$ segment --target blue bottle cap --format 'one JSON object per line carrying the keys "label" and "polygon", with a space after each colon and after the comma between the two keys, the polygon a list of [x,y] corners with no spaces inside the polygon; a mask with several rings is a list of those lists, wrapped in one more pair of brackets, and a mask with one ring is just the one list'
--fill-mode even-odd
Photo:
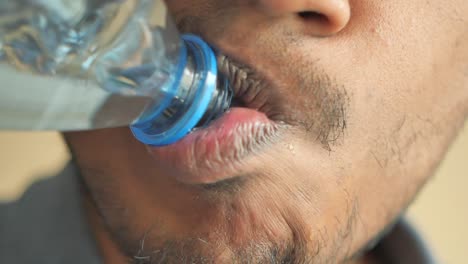
{"label": "blue bottle cap", "polygon": [[[200,121],[208,108],[217,84],[217,61],[214,53],[207,43],[200,38],[194,35],[187,34],[182,36],[189,51],[194,57],[197,74],[199,79],[198,83],[198,87],[192,87],[196,90],[191,105],[187,106],[186,112],[176,120],[172,120],[169,126],[163,128],[159,127],[155,127],[155,121],[163,114],[159,111],[153,115],[149,114],[144,115],[154,117],[151,119],[146,118],[130,126],[131,130],[136,138],[143,143],[147,145],[158,146],[162,146],[172,144],[186,136]],[[180,85],[180,81],[175,81],[176,85]],[[179,87],[173,87],[175,91]]]}

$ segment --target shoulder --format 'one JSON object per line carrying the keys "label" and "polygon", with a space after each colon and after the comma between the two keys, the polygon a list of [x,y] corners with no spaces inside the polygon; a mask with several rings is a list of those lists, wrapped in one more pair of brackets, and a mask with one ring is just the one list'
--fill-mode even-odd
{"label": "shoulder", "polygon": [[88,229],[85,223],[81,205],[76,169],[70,164],[57,176],[34,183],[19,200],[9,203],[0,203],[0,263],[17,263],[21,264],[32,263],[99,263],[96,251],[90,238]]}
{"label": "shoulder", "polygon": [[433,264],[438,263],[427,245],[415,228],[406,220],[404,219],[399,221],[387,235],[383,237],[373,250],[373,254],[377,255],[379,259],[384,260],[384,263],[416,264]]}

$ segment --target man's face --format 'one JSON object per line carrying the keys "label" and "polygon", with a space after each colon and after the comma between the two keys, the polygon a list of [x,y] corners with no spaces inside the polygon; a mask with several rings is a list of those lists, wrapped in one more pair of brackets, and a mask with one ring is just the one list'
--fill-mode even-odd
{"label": "man's face", "polygon": [[193,1],[171,0],[168,5],[181,31],[199,34],[220,51],[220,70],[230,78],[238,102],[242,105],[208,128],[194,133],[175,145],[159,148],[147,147],[136,141],[127,128],[110,129],[66,134],[82,173],[85,184],[112,239],[132,259],[144,262],[193,263],[231,263],[235,262],[270,263],[322,263],[339,262],[353,257],[399,216],[433,171],[468,114],[468,0],[390,0],[386,1],[364,0],[201,0]]}

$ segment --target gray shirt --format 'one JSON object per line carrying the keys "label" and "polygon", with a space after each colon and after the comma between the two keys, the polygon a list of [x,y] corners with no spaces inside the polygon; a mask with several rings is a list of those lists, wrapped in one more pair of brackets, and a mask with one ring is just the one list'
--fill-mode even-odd
{"label": "gray shirt", "polygon": [[[58,176],[37,182],[30,187],[20,200],[10,203],[0,203],[0,263],[23,264],[94,264],[102,263],[96,246],[86,222],[81,204],[77,169],[70,163]],[[385,263],[413,264],[434,263],[424,244],[414,230],[405,222],[401,221],[374,249],[375,253],[385,259]]]}
{"label": "gray shirt", "polygon": [[0,263],[17,264],[95,264],[101,263],[98,252],[90,234],[90,230],[86,224],[81,206],[79,190],[75,168],[70,164],[56,177],[40,181],[32,185],[18,201],[5,204],[0,203]]}

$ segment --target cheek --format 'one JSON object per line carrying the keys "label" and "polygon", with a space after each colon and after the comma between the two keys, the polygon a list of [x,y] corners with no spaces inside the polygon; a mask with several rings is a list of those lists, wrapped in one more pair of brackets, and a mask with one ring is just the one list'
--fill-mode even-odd
{"label": "cheek", "polygon": [[[372,217],[363,212],[359,206],[360,200],[366,198],[366,193],[362,193],[361,185],[366,185],[361,182],[355,182],[361,176],[352,166],[356,160],[350,159],[343,152],[343,145],[333,146],[331,150],[324,149],[320,142],[310,142],[310,136],[305,133],[297,132],[284,142],[281,151],[276,151],[275,159],[266,171],[265,178],[259,179],[267,184],[268,190],[278,187],[278,195],[288,198],[291,204],[282,204],[299,215],[299,220],[304,221],[303,230],[310,247],[316,246],[322,243],[325,251],[340,245],[347,247],[353,252],[365,244],[372,234],[366,227],[362,228],[359,217]],[[373,203],[378,204],[379,200],[372,200]]]}

